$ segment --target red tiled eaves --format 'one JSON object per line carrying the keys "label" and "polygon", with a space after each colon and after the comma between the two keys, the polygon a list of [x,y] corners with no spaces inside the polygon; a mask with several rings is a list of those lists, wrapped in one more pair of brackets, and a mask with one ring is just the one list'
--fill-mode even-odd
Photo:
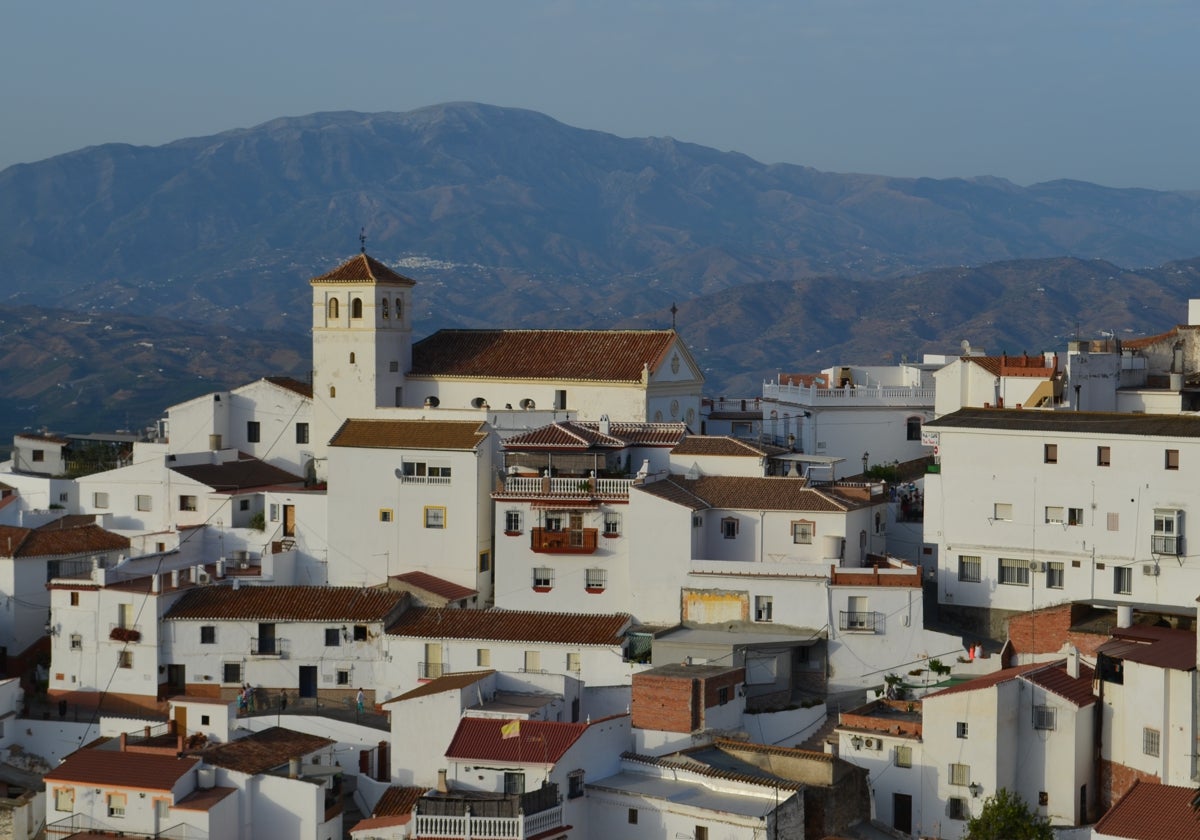
{"label": "red tiled eaves", "polygon": [[83,748],[70,755],[58,766],[43,776],[45,781],[123,789],[158,791],[170,791],[178,781],[200,762],[194,758],[177,758],[172,755]]}
{"label": "red tiled eaves", "polygon": [[681,423],[639,423],[629,422],[611,423],[607,434],[601,432],[599,423],[594,421],[565,421],[538,428],[507,439],[504,443],[505,450],[522,451],[547,449],[560,450],[564,449],[585,450],[593,448],[604,449],[619,449],[631,446],[673,446],[683,439],[687,432],[686,425]]}
{"label": "red tiled eaves", "polygon": [[1045,667],[1045,663],[1032,663],[1006,669],[970,680],[941,690],[925,696],[924,701],[959,693],[984,689],[991,687],[1015,678],[1029,671]]}
{"label": "red tiled eaves", "polygon": [[231,770],[253,775],[287,764],[290,758],[306,756],[334,744],[333,740],[323,737],[279,727],[272,727],[231,742],[207,748],[198,753],[209,764]]}
{"label": "red tiled eaves", "polygon": [[477,590],[466,587],[421,571],[416,571],[392,576],[392,579],[407,584],[411,587],[444,598],[449,601],[457,601],[472,597],[478,594]]}
{"label": "red tiled eaves", "polygon": [[1094,826],[1095,835],[1125,838],[1129,840],[1195,840],[1200,837],[1200,822],[1191,804],[1196,793],[1194,788],[1159,784],[1139,780]]}
{"label": "red tiled eaves", "polygon": [[311,399],[313,395],[312,385],[290,377],[264,377],[264,381],[283,389],[290,391],[304,397]]}
{"label": "red tiled eaves", "polygon": [[243,457],[238,460],[225,462],[220,464],[203,464],[171,467],[172,471],[198,482],[217,491],[232,492],[280,485],[303,484],[303,478],[255,458]]}
{"label": "red tiled eaves", "polygon": [[105,530],[94,523],[84,526],[63,528],[46,526],[36,529],[0,525],[0,556],[16,558],[21,557],[43,557],[126,550],[130,547],[130,539]]}
{"label": "red tiled eaves", "polygon": [[1067,673],[1064,662],[1057,662],[1023,674],[1021,678],[1065,699],[1079,707],[1087,706],[1096,702],[1097,698],[1092,692],[1092,688],[1094,673],[1093,669],[1083,664],[1079,665],[1079,677],[1072,677]]}
{"label": "red tiled eaves", "polygon": [[252,586],[236,589],[226,586],[205,586],[186,593],[164,616],[164,620],[319,621],[342,621],[375,622],[383,621],[408,597],[407,593],[351,587],[297,586]]}
{"label": "red tiled eaves", "polygon": [[475,421],[407,420],[369,420],[349,419],[344,422],[330,441],[330,446],[360,448],[411,449],[474,451],[489,436],[482,422]]}
{"label": "red tiled eaves", "polygon": [[417,801],[426,793],[427,788],[416,786],[399,786],[393,785],[386,790],[372,811],[372,817],[403,816],[409,815]]}
{"label": "red tiled eaves", "polygon": [[1184,415],[1137,414],[1121,412],[1080,412],[1002,409],[964,408],[924,423],[929,429],[957,428],[962,429],[1043,432],[1059,434],[1125,435],[1191,438],[1200,437],[1200,418]]}
{"label": "red tiled eaves", "polygon": [[513,721],[497,718],[483,718],[467,717],[461,719],[455,734],[444,756],[451,759],[499,762],[509,764],[555,764],[592,724],[526,720],[519,720],[517,736],[504,738],[501,729]]}
{"label": "red tiled eaves", "polygon": [[14,436],[25,441],[42,442],[49,444],[66,445],[70,442],[67,439],[52,435],[18,434]]}
{"label": "red tiled eaves", "polygon": [[430,638],[512,641],[609,646],[619,646],[632,619],[624,614],[553,613],[530,611],[410,608],[386,629],[391,636]]}
{"label": "red tiled eaves", "polygon": [[493,670],[477,671],[448,674],[423,684],[412,690],[382,703],[381,705],[386,705],[400,701],[404,701],[442,693],[448,691],[456,690],[473,685],[496,672]]}
{"label": "red tiled eaves", "polygon": [[647,368],[653,371],[676,340],[675,331],[595,330],[442,330],[414,345],[412,376],[559,380],[640,383]]}
{"label": "red tiled eaves", "polygon": [[806,787],[803,783],[783,779],[773,776],[758,776],[717,769],[694,761],[649,756],[626,751],[621,757],[623,761],[635,762],[651,766],[680,769],[703,776],[771,788],[795,791],[801,791]]}
{"label": "red tiled eaves", "polygon": [[415,281],[395,271],[383,263],[361,252],[329,272],[311,280],[309,284],[360,284],[414,286]]}
{"label": "red tiled eaves", "polygon": [[676,503],[696,509],[710,508],[723,509],[787,511],[843,512],[865,506],[869,503],[837,497],[809,487],[801,478],[785,477],[706,476],[692,479],[673,474],[667,478],[641,485],[637,489]]}

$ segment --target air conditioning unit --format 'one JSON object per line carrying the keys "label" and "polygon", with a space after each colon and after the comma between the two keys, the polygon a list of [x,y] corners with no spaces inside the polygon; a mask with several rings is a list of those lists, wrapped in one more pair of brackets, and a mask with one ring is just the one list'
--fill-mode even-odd
{"label": "air conditioning unit", "polygon": [[196,578],[196,582],[199,584],[207,584],[211,583],[211,577],[206,570],[198,570]]}
{"label": "air conditioning unit", "polygon": [[1158,565],[1143,565],[1142,568],[1143,575],[1150,576],[1158,576],[1160,571]]}
{"label": "air conditioning unit", "polygon": [[882,740],[878,738],[866,738],[864,742],[866,748],[872,750],[878,750],[882,749]]}
{"label": "air conditioning unit", "polygon": [[1033,560],[1029,562],[1029,567],[1030,571],[1037,573],[1044,572],[1046,567],[1044,562],[1040,561]]}

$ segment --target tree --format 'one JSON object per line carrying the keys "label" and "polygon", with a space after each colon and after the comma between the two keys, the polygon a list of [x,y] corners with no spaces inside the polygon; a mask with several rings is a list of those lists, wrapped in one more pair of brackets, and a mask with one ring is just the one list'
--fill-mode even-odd
{"label": "tree", "polygon": [[970,818],[964,840],[1053,840],[1053,833],[1047,821],[1031,812],[1024,800],[1017,794],[1002,788],[986,800],[979,816]]}

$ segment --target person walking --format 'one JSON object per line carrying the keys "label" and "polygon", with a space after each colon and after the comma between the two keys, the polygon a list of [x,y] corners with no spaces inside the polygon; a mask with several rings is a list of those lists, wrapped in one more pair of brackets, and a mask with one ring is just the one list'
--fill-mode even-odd
{"label": "person walking", "polygon": [[286,711],[288,700],[286,689],[281,689],[279,697],[279,708],[281,712]]}
{"label": "person walking", "polygon": [[356,703],[357,713],[360,718],[364,710],[365,696],[363,689],[359,687],[356,697]]}

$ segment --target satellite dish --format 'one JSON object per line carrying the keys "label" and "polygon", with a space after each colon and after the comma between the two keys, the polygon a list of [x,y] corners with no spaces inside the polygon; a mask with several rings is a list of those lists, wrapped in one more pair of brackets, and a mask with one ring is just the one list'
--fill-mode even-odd
{"label": "satellite dish", "polygon": [[970,355],[970,341],[965,339],[961,341],[960,345],[963,355]]}

